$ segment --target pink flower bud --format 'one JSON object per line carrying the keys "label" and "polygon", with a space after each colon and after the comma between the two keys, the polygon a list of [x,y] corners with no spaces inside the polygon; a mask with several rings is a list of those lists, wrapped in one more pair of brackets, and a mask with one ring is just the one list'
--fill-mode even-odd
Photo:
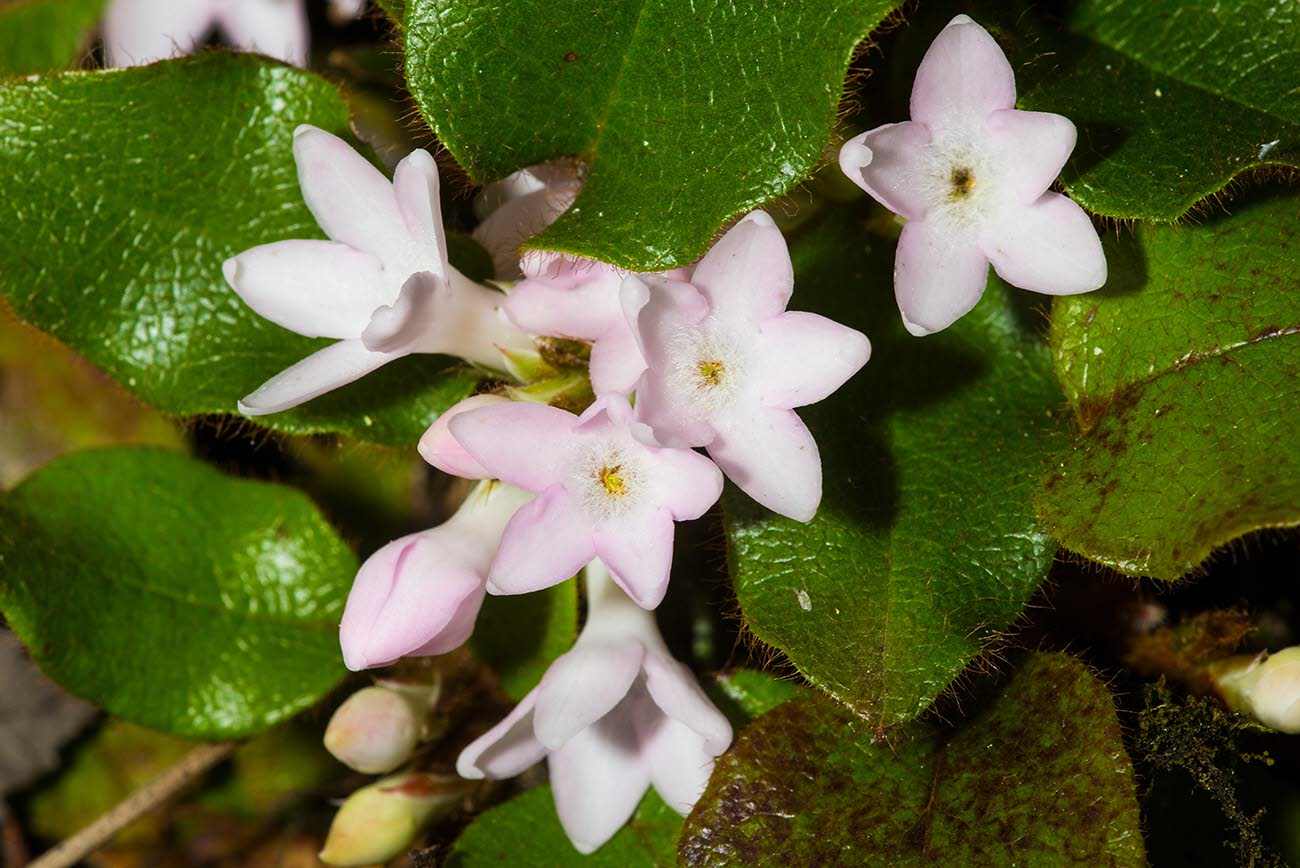
{"label": "pink flower bud", "polygon": [[431,684],[366,687],[350,696],[332,716],[324,736],[324,744],[331,754],[353,769],[368,774],[378,774],[390,772],[408,760],[419,743],[427,735],[429,715],[440,691],[440,682]]}
{"label": "pink flower bud", "polygon": [[343,868],[384,863],[410,848],[423,828],[433,819],[450,811],[473,787],[458,779],[425,773],[412,773],[387,778],[356,791],[346,800],[335,817],[319,857],[325,863]]}

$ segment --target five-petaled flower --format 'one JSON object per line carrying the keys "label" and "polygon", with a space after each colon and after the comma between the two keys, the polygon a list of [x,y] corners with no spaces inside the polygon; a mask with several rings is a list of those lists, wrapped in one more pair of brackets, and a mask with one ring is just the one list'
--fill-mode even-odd
{"label": "five-petaled flower", "polygon": [[489,593],[520,594],[551,586],[570,577],[599,555],[622,588],[640,605],[652,609],[662,600],[669,578],[675,522],[698,518],[716,502],[722,491],[722,475],[713,462],[689,449],[663,448],[645,442],[649,435],[634,436],[631,406],[623,396],[600,397],[581,417],[557,408],[525,402],[500,403],[462,412],[449,422],[450,434],[487,472],[505,482],[536,494],[537,498],[520,509],[508,523],[488,577]]}
{"label": "five-petaled flower", "polygon": [[918,68],[911,97],[911,121],[880,126],[845,143],[838,158],[845,174],[882,204],[907,220],[898,243],[895,268],[895,293],[906,327],[917,336],[943,330],[975,306],[986,286],[989,263],[1008,283],[1037,292],[1060,295],[1088,292],[1104,285],[1108,271],[1099,238],[1087,214],[1070,198],[1048,191],[1075,146],[1075,125],[1060,115],[1015,110],[1016,90],[1011,65],[989,33],[965,15],[958,15],[936,38]]}
{"label": "five-petaled flower", "polygon": [[446,353],[498,370],[508,367],[502,350],[533,351],[532,339],[509,323],[500,310],[503,294],[475,283],[449,265],[438,192],[438,172],[433,158],[421,148],[410,153],[396,168],[392,182],[340,138],[305,124],[295,132],[294,149],[304,201],[331,240],[288,240],[255,247],[224,262],[226,280],[249,306],[266,318],[303,335],[339,339],[271,379],[240,403],[244,414],[258,415],[282,411],[353,381],[391,361],[413,353]]}
{"label": "five-petaled flower", "polygon": [[555,661],[536,688],[498,725],[464,749],[457,761],[457,772],[468,778],[509,778],[546,758],[558,816],[575,847],[585,854],[596,850],[627,821],[651,783],[669,805],[685,815],[704,791],[715,758],[730,745],[732,731],[725,717],[709,702],[688,668],[671,658],[651,614],[637,607],[609,581],[599,560],[587,567],[589,617],[573,649]]}
{"label": "five-petaled flower", "polygon": [[786,243],[770,216],[757,210],[730,229],[698,264],[689,283],[656,276],[629,277],[622,286],[622,301],[648,366],[636,389],[636,418],[650,426],[657,442],[676,447],[707,447],[710,456],[744,492],[776,512],[804,522],[813,518],[821,498],[821,464],[815,440],[793,409],[819,401],[834,392],[866,363],[871,347],[865,335],[819,315],[785,310],[793,289],[793,271]]}

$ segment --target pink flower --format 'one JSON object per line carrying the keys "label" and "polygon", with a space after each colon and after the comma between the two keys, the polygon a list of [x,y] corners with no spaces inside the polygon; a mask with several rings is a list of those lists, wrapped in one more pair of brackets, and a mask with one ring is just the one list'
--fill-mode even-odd
{"label": "pink flower", "polygon": [[450,420],[450,433],[485,470],[500,480],[538,494],[535,500],[518,511],[507,526],[488,578],[488,590],[498,594],[521,594],[550,586],[569,578],[598,555],[608,565],[618,583],[641,605],[652,609],[663,597],[669,578],[675,522],[698,518],[716,502],[722,489],[722,475],[710,460],[688,449],[658,448],[632,436],[632,410],[624,397],[610,396],[597,400],[581,417],[557,408],[525,402],[513,402],[471,410]]}
{"label": "pink flower", "polygon": [[521,245],[554,222],[573,202],[582,186],[582,179],[576,165],[570,162],[554,161],[529,167],[485,188],[479,200],[486,214],[472,235],[491,255],[498,280],[517,280],[525,275],[521,267]]}
{"label": "pink flower", "polygon": [[704,447],[731,480],[758,502],[788,517],[807,522],[815,513],[821,498],[821,467],[816,442],[793,409],[825,399],[863,366],[870,355],[870,341],[859,332],[812,313],[785,311],[793,289],[793,270],[784,239],[769,215],[756,210],[725,234],[696,267],[690,283],[655,277],[629,278],[622,287],[623,304],[649,366],[637,387],[636,419],[649,425],[658,441],[670,447]]}
{"label": "pink flower", "polygon": [[489,482],[477,486],[457,512],[441,526],[395,540],[374,553],[361,567],[348,598],[340,629],[340,641],[346,666],[354,671],[386,665],[404,656],[431,656],[445,653],[463,644],[472,632],[485,592],[487,573],[509,518],[532,497],[507,485]]}
{"label": "pink flower", "polygon": [[307,66],[309,34],[308,21],[302,0],[113,0],[104,19],[104,39],[107,65],[113,67],[140,65],[193,52],[214,26],[238,49],[261,53],[297,66]]}
{"label": "pink flower", "polygon": [[650,613],[638,608],[610,582],[599,560],[587,568],[589,617],[573,649],[554,662],[540,682],[501,723],[464,749],[457,761],[457,772],[470,779],[512,777],[546,758],[558,816],[573,845],[584,854],[598,849],[626,822],[651,784],[678,813],[686,814],[702,794],[716,758],[729,746],[733,734],[727,720],[709,701],[688,669],[670,656]]}
{"label": "pink flower", "polygon": [[839,155],[842,170],[881,204],[908,220],[899,239],[895,268],[896,299],[908,330],[918,336],[943,330],[975,306],[985,288],[989,263],[1009,284],[1055,296],[1096,290],[1106,282],[1107,268],[1099,239],[1087,214],[1071,200],[1048,190],[1075,146],[1075,125],[1060,115],[1014,110],[1016,91],[1013,71],[991,35],[965,15],[957,15],[937,37],[918,68],[911,97],[911,121],[884,125],[846,142]]}
{"label": "pink flower", "polygon": [[341,139],[306,124],[295,131],[294,149],[304,201],[331,240],[288,240],[252,248],[224,262],[225,279],[254,311],[284,327],[307,336],[339,339],[269,380],[240,403],[240,410],[250,416],[283,411],[353,381],[391,361],[413,353],[446,353],[492,368],[506,369],[504,349],[532,352],[532,339],[508,323],[499,309],[504,296],[465,277],[448,264],[438,193],[439,179],[433,158],[424,150],[415,150],[398,164],[392,182]]}

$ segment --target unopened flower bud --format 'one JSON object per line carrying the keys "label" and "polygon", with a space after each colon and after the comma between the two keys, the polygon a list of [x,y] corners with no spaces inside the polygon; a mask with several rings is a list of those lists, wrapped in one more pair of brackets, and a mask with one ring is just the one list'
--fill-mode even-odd
{"label": "unopened flower bud", "polygon": [[1209,668],[1210,679],[1226,705],[1232,710],[1250,714],[1266,726],[1287,734],[1300,733],[1300,646],[1293,646],[1270,655],[1266,653],[1255,656],[1236,656],[1212,664]]}
{"label": "unopened flower bud", "polygon": [[367,687],[353,694],[334,713],[323,737],[326,749],[343,763],[358,771],[369,774],[379,774],[391,771],[409,759],[418,744],[427,737],[430,712],[440,691],[440,684],[414,684],[384,681],[380,686]]}
{"label": "unopened flower bud", "polygon": [[425,826],[435,818],[450,811],[474,786],[456,777],[445,777],[428,773],[411,773],[386,778],[354,792],[344,803],[336,815],[319,858],[327,864],[340,867],[373,865],[386,862],[408,849]]}

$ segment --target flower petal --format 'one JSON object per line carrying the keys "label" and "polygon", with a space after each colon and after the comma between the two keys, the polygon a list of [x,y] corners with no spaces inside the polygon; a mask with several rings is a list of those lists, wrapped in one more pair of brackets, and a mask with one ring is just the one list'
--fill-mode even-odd
{"label": "flower petal", "polygon": [[864,334],[820,315],[799,311],[789,311],[762,323],[760,328],[755,356],[759,361],[760,400],[767,406],[789,409],[815,403],[828,397],[864,366],[870,355],[870,342]]}
{"label": "flower petal", "polygon": [[578,417],[563,410],[531,402],[511,401],[474,409],[457,416],[448,423],[452,436],[494,477],[538,494],[563,478],[563,460],[572,447]]}
{"label": "flower petal", "polygon": [[983,122],[992,111],[1013,108],[1016,97],[1014,74],[1003,52],[989,33],[966,15],[957,15],[932,43],[917,70],[911,95],[910,114],[912,120],[926,124],[934,132],[953,127],[969,127]]}
{"label": "flower petal", "polygon": [[376,256],[390,271],[408,273],[437,266],[436,262],[428,262],[415,245],[399,207],[393,186],[383,174],[342,139],[315,127],[304,125],[295,130],[294,153],[304,200],[322,228],[330,238]]}
{"label": "flower petal", "polygon": [[842,171],[855,183],[890,210],[910,220],[921,220],[925,215],[927,207],[924,191],[929,183],[923,175],[927,169],[926,150],[931,140],[930,131],[923,125],[912,121],[881,126],[845,142],[838,155]]}
{"label": "flower petal", "polygon": [[651,465],[655,488],[654,500],[668,510],[675,521],[684,521],[697,519],[710,509],[720,498],[723,487],[723,475],[715,463],[705,456],[687,448],[661,448],[647,447],[646,461]]}
{"label": "flower petal", "polygon": [[445,298],[450,294],[446,282],[432,272],[420,271],[410,276],[402,286],[399,294],[391,304],[382,305],[373,311],[368,324],[360,337],[369,350],[389,352],[401,349],[416,350],[419,339],[427,333],[433,324],[436,300],[440,297]]}
{"label": "flower petal", "polygon": [[613,394],[629,394],[635,389],[637,381],[646,368],[646,364],[632,329],[620,315],[619,319],[593,343],[590,353],[589,373],[593,389],[596,395]]}
{"label": "flower petal", "polygon": [[555,221],[572,204],[581,186],[575,177],[561,179],[557,176],[537,181],[543,185],[539,189],[529,184],[522,185],[524,189],[532,187],[528,192],[508,198],[474,230],[473,236],[491,255],[497,277],[502,280],[518,279],[525,273],[520,269],[521,248],[522,244]]}
{"label": "flower petal", "polygon": [[424,257],[442,267],[434,273],[445,276],[450,272],[439,195],[440,184],[437,166],[433,157],[425,149],[415,149],[398,163],[394,171],[393,190],[410,236],[422,251]]}
{"label": "flower petal", "polygon": [[226,280],[246,304],[261,316],[295,332],[313,337],[358,338],[376,307],[392,300],[393,281],[385,275],[377,258],[338,242],[314,240],[286,240],[252,248],[224,261],[223,272]]}
{"label": "flower petal", "polygon": [[981,240],[981,248],[1000,276],[1009,283],[1022,288],[1051,295],[1069,295],[1087,292],[1100,288],[1107,280],[1107,265],[1099,237],[1088,215],[1071,199],[1049,191],[1033,205],[1007,211],[998,222],[987,228]]}
{"label": "flower petal", "polygon": [[714,757],[703,748],[703,740],[697,733],[675,720],[659,716],[643,721],[638,717],[638,733],[643,757],[653,785],[665,802],[676,811],[684,816],[688,814],[705,790],[714,766]]}
{"label": "flower petal", "polygon": [[648,654],[642,665],[645,672],[645,687],[651,699],[664,714],[687,727],[704,740],[704,749],[712,756],[721,755],[731,743],[732,729],[726,718],[707,697],[690,669],[676,660],[655,654]]}
{"label": "flower petal", "polygon": [[753,211],[735,225],[712,247],[695,268],[691,282],[705,297],[713,314],[731,321],[739,319],[757,322],[784,311],[793,289],[793,270],[786,242],[771,217],[762,211]]}
{"label": "flower petal", "polygon": [[488,588],[490,593],[501,595],[526,593],[552,586],[570,578],[595,557],[594,532],[580,506],[559,484],[544,491],[533,501],[516,511],[503,533],[500,546],[489,573]]}
{"label": "flower petal", "polygon": [[443,653],[461,645],[468,637],[483,599],[485,574],[493,552],[492,547],[480,552],[478,558],[447,558],[448,533],[441,528],[401,537],[375,552],[362,566],[353,584],[340,626],[340,640],[346,666],[355,671],[388,664],[404,656],[420,656]]}
{"label": "flower petal", "polygon": [[925,221],[911,222],[904,226],[898,242],[894,271],[896,300],[908,331],[915,336],[924,336],[946,328],[974,307],[984,291],[988,277],[988,261],[977,244],[944,232]]}
{"label": "flower petal", "polygon": [[719,426],[718,437],[707,448],[709,455],[733,482],[754,500],[780,514],[804,522],[812,520],[820,501],[822,489],[821,465],[816,443],[805,425],[792,410],[757,407],[743,423]]}
{"label": "flower petal", "polygon": [[146,64],[191,53],[211,25],[213,17],[212,4],[201,2],[176,2],[172,0],[117,0],[109,4],[104,20],[104,43],[106,64],[112,68]]}
{"label": "flower petal", "polygon": [[239,0],[239,2],[214,4],[227,36],[233,45],[243,50],[261,53],[299,67],[306,67],[308,63],[309,27],[304,3],[281,0]]}
{"label": "flower petal", "polygon": [[993,146],[1002,153],[1007,168],[1006,179],[1013,185],[1017,200],[1026,205],[1033,203],[1052,185],[1075,147],[1077,136],[1076,128],[1070,120],[1058,114],[1007,109],[993,112],[986,121],[986,128]]}
{"label": "flower petal", "polygon": [[621,706],[612,713],[577,735],[559,750],[551,753],[548,764],[557,813],[566,833],[577,850],[585,854],[593,852],[610,839],[632,815],[650,783],[631,717],[625,706]]}
{"label": "flower petal", "polygon": [[669,509],[663,507],[641,514],[624,516],[603,522],[595,531],[595,552],[608,568],[616,583],[642,608],[653,609],[662,601],[668,585],[673,551],[674,525]]}
{"label": "flower petal", "polygon": [[529,278],[517,284],[508,294],[504,303],[505,314],[519,327],[539,335],[595,340],[624,321],[619,292],[622,276],[611,267],[598,263],[589,263],[579,277],[569,276],[565,279]]}
{"label": "flower petal", "polygon": [[533,711],[536,700],[536,690],[526,695],[506,717],[490,730],[463,749],[456,761],[457,774],[468,779],[502,779],[514,777],[546,757],[546,750],[536,738],[533,731]]}
{"label": "flower petal", "polygon": [[403,351],[393,352],[372,352],[358,339],[339,341],[320,350],[273,377],[239,402],[239,411],[248,416],[266,415],[291,408],[356,380],[385,364],[407,354]]}
{"label": "flower petal", "polygon": [[420,439],[417,449],[426,462],[443,472],[469,479],[490,479],[494,476],[468,453],[452,435],[449,428],[450,420],[469,410],[506,402],[507,398],[496,394],[480,394],[464,399],[440,415]]}
{"label": "flower petal", "polygon": [[580,732],[600,719],[623,700],[641,670],[641,664],[646,655],[644,646],[636,640],[584,642],[580,639],[573,649],[555,660],[548,669],[537,688],[534,727],[537,738],[550,750],[557,750]]}

